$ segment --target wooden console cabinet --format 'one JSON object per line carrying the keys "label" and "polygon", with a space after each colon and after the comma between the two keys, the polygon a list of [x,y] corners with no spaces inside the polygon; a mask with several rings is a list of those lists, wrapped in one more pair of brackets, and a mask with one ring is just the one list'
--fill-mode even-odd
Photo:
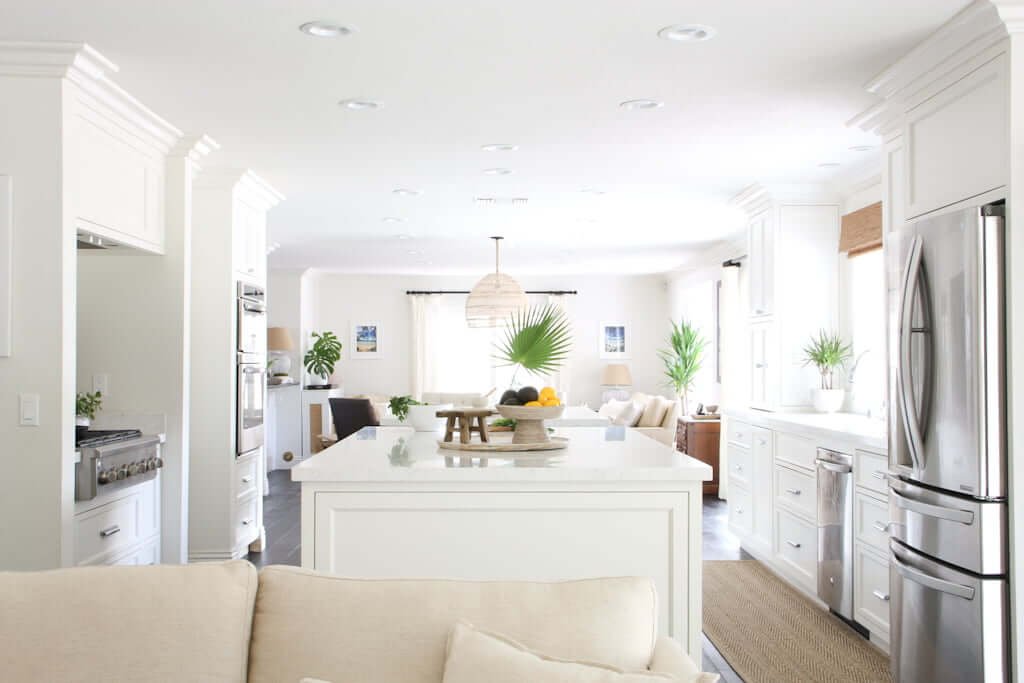
{"label": "wooden console cabinet", "polygon": [[697,420],[690,417],[681,417],[678,421],[676,437],[676,446],[678,450],[691,456],[711,466],[713,471],[713,479],[703,482],[703,494],[717,495],[719,488],[719,448],[721,423],[720,419],[708,420]]}

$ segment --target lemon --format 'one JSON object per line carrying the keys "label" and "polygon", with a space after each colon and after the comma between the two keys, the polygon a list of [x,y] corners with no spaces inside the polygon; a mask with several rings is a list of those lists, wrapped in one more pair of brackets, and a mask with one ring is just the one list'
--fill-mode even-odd
{"label": "lemon", "polygon": [[556,407],[561,405],[559,398],[549,398],[541,401],[544,407]]}
{"label": "lemon", "polygon": [[543,404],[539,401],[530,401],[523,405],[526,407],[543,407]]}
{"label": "lemon", "polygon": [[542,388],[540,392],[540,400],[550,399],[553,398],[557,398],[557,394],[554,388],[547,386]]}

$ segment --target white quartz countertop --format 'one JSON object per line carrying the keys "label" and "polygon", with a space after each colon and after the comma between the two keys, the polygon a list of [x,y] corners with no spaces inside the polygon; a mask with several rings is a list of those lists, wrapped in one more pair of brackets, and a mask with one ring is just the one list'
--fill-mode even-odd
{"label": "white quartz countertop", "polygon": [[713,476],[710,466],[632,430],[620,427],[573,427],[556,429],[555,436],[568,437],[570,446],[564,450],[531,453],[525,458],[506,453],[480,453],[441,449],[438,443],[441,433],[415,431],[408,427],[367,427],[301,463],[291,470],[293,481],[344,482],[415,481],[448,482],[576,481],[581,482],[622,481],[707,481]]}
{"label": "white quartz countertop", "polygon": [[728,417],[758,425],[785,430],[788,429],[811,437],[838,438],[853,442],[856,445],[884,452],[887,448],[887,426],[885,420],[849,413],[821,413],[806,411],[771,412],[749,409],[725,409],[724,414]]}

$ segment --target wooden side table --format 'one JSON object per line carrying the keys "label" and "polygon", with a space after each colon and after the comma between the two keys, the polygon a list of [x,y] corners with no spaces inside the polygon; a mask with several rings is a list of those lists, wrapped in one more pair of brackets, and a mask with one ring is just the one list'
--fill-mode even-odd
{"label": "wooden side table", "polygon": [[705,419],[697,420],[688,416],[679,418],[677,426],[676,439],[676,446],[678,450],[711,466],[713,471],[712,480],[703,482],[703,494],[717,495],[719,487],[719,455],[721,423],[720,419]]}

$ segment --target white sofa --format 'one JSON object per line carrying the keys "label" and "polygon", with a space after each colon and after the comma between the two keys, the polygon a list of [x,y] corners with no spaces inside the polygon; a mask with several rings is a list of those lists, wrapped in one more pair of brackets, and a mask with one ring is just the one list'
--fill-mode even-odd
{"label": "white sofa", "polygon": [[[632,428],[670,447],[674,447],[678,419],[681,414],[681,402],[656,395],[634,392],[627,401],[608,401],[598,411],[599,415],[606,417],[616,424]],[[652,399],[656,399],[656,404],[652,404]]]}
{"label": "white sofa", "polygon": [[700,673],[675,640],[656,637],[657,601],[651,581],[637,578],[613,578],[554,583],[423,580],[356,580],[324,575],[292,567],[268,567],[259,573],[246,561],[179,566],[93,567],[24,573],[0,573],[0,668],[3,680],[132,683],[174,681],[298,683],[306,677],[339,683],[438,683],[442,681],[448,633],[459,620],[506,635],[531,648],[560,658],[601,662],[626,669],[661,671],[687,683],[717,680],[717,676]]}

